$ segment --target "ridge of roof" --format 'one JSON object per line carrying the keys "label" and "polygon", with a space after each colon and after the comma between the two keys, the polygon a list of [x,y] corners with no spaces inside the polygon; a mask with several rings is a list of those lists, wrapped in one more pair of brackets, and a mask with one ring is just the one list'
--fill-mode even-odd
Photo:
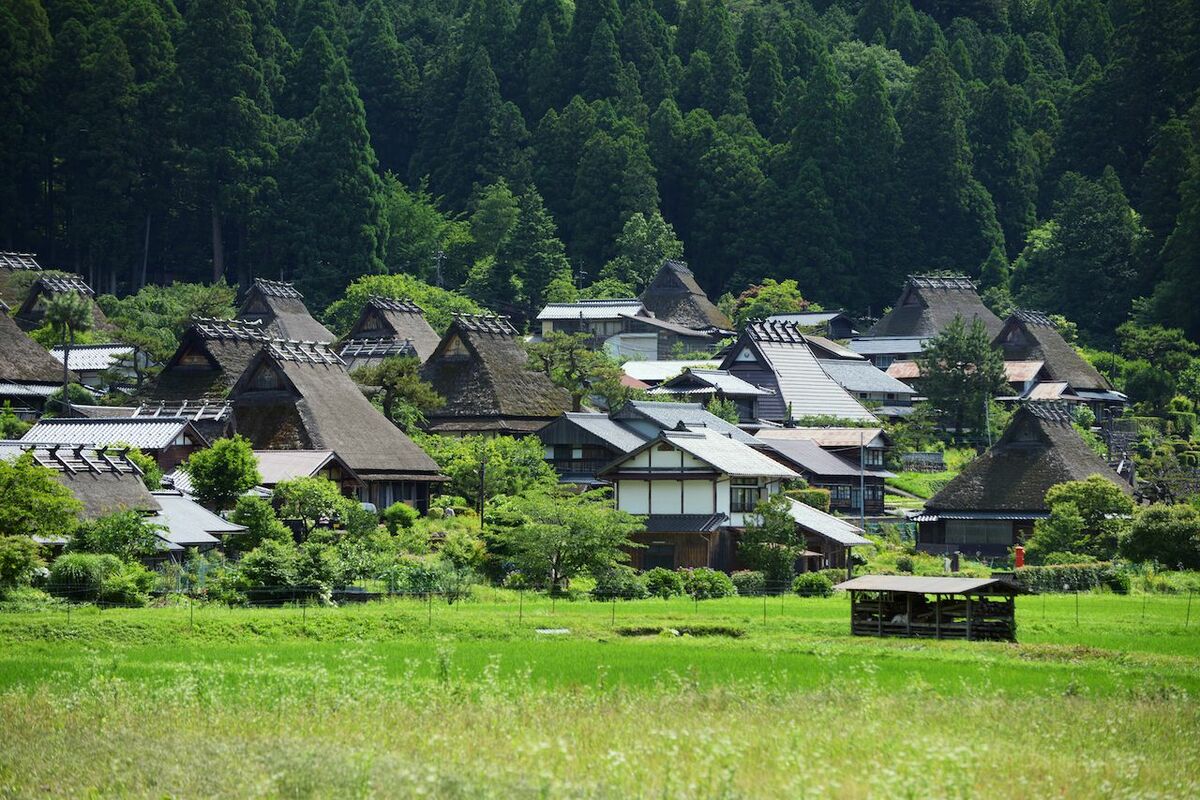
{"label": "ridge of roof", "polygon": [[40,271],[43,269],[36,259],[36,255],[32,253],[28,253],[4,251],[0,253],[0,267],[4,267],[15,271],[19,270]]}
{"label": "ridge of roof", "polygon": [[464,331],[507,336],[516,336],[520,334],[511,323],[508,317],[494,314],[469,314],[455,312],[453,316],[453,323]]}
{"label": "ridge of roof", "polygon": [[283,361],[318,364],[335,364],[344,366],[345,362],[326,343],[304,342],[298,342],[282,340],[271,340],[266,345],[266,350],[274,357]]}
{"label": "ridge of roof", "polygon": [[746,325],[745,332],[751,339],[762,342],[791,343],[804,344],[807,340],[798,323],[766,319],[768,320],[752,320]]}
{"label": "ridge of roof", "polygon": [[263,278],[255,278],[252,287],[259,290],[263,294],[267,296],[294,299],[302,299],[303,295],[295,288],[294,284],[290,282],[276,281]]}
{"label": "ridge of roof", "polygon": [[964,275],[932,275],[912,274],[907,277],[907,281],[910,285],[920,288],[951,290],[961,290],[975,292],[977,288],[974,282]]}
{"label": "ridge of roof", "polygon": [[398,299],[385,296],[372,294],[368,297],[367,304],[383,310],[405,313],[424,314],[424,309],[418,305],[413,300],[406,298]]}
{"label": "ridge of roof", "polygon": [[231,339],[242,341],[270,341],[273,337],[260,320],[248,321],[233,319],[224,319],[196,317],[190,321],[190,328],[196,332],[205,340],[214,339],[220,340]]}
{"label": "ridge of roof", "polygon": [[1015,309],[1011,315],[1023,323],[1036,326],[1054,328],[1055,326],[1053,322],[1048,315],[1044,312],[1026,309]]}
{"label": "ridge of roof", "polygon": [[49,291],[56,294],[71,292],[76,292],[90,297],[95,294],[92,288],[79,276],[73,276],[43,275],[38,279],[37,284]]}

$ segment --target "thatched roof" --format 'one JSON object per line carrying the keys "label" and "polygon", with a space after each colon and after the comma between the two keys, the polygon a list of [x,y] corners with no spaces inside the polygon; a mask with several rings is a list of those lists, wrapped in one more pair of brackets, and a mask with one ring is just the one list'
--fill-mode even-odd
{"label": "thatched roof", "polygon": [[303,295],[290,283],[257,278],[251,286],[237,315],[238,319],[246,321],[260,321],[274,337],[296,341],[331,342],[335,339],[332,333],[312,316],[303,301]]}
{"label": "thatched roof", "polygon": [[982,302],[972,281],[963,276],[909,276],[894,308],[868,331],[867,337],[932,337],[950,324],[960,314],[969,326],[976,317],[983,322],[990,336],[996,336],[1004,324]]}
{"label": "thatched roof", "polygon": [[42,268],[34,254],[14,252],[0,252],[0,303],[6,303],[19,306],[24,297],[20,295],[19,286],[14,286],[12,280],[15,274],[23,272],[40,272]]}
{"label": "thatched roof", "polygon": [[149,393],[151,399],[169,401],[198,400],[202,398],[222,398],[241,375],[253,357],[271,337],[261,322],[252,322],[199,318],[194,320],[182,338],[179,347],[160,373]]}
{"label": "thatched roof", "polygon": [[1066,382],[1074,390],[1111,391],[1111,384],[1064,339],[1047,315],[1040,312],[1025,310],[1016,310],[1009,316],[994,343],[1003,349],[1006,361],[1041,362],[1050,380]]}
{"label": "thatched roof", "polygon": [[660,319],[697,330],[714,329],[729,331],[733,329],[733,322],[713,304],[698,284],[692,272],[684,262],[675,260],[666,260],[658,273],[644,291],[640,299],[647,310]]}
{"label": "thatched roof", "polygon": [[260,349],[231,391],[235,431],[249,439],[257,450],[333,450],[364,480],[439,480],[437,464],[409,438],[379,412],[356,386],[337,354],[324,345],[271,342]]}
{"label": "thatched roof", "polygon": [[547,376],[529,368],[527,355],[518,339],[518,333],[505,318],[485,315],[456,315],[447,333],[420,373],[446,401],[445,407],[428,416],[429,430],[467,432],[477,430],[491,430],[505,432],[532,432],[572,408],[571,398],[565,390],[553,384]]}
{"label": "thatched roof", "polygon": [[42,445],[36,442],[0,442],[0,458],[14,458],[24,452],[30,452],[37,463],[54,471],[58,481],[70,490],[75,497],[83,503],[82,518],[90,521],[114,512],[129,509],[147,513],[158,511],[159,505],[142,482],[140,470],[125,455],[126,450],[78,446]]}
{"label": "thatched roof", "polygon": [[926,504],[926,512],[951,511],[1004,511],[1047,512],[1044,497],[1048,489],[1062,482],[1084,480],[1097,473],[1128,493],[1132,492],[1129,485],[1120,479],[1102,458],[1092,451],[1072,427],[1070,414],[1061,405],[1050,403],[1029,403],[1019,409],[1001,438],[993,447],[972,462],[953,480]]}
{"label": "thatched roof", "polygon": [[[396,348],[409,341],[417,357],[423,362],[431,356],[438,346],[440,338],[426,320],[423,309],[410,300],[402,300],[372,295],[364,306],[359,317],[343,344],[348,346],[355,342],[373,341],[379,344],[391,341]],[[358,356],[366,360],[367,356]]]}
{"label": "thatched roof", "polygon": [[35,382],[61,384],[62,378],[62,364],[43,347],[32,339],[5,313],[0,312],[0,381],[9,381],[19,383]]}
{"label": "thatched roof", "polygon": [[32,330],[42,325],[45,314],[46,303],[57,295],[72,292],[79,294],[88,299],[91,306],[93,331],[111,334],[116,332],[115,326],[109,322],[103,312],[95,302],[93,289],[79,276],[43,274],[31,287],[21,306],[14,315],[21,327],[26,330]]}

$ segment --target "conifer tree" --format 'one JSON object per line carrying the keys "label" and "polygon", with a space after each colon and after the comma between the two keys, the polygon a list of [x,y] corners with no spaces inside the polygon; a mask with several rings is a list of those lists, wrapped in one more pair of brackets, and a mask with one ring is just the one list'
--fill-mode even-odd
{"label": "conifer tree", "polygon": [[613,32],[606,20],[601,20],[595,30],[585,62],[580,87],[583,97],[588,100],[593,100],[618,97],[621,89],[622,63]]}
{"label": "conifer tree", "polygon": [[313,113],[319,100],[321,90],[327,81],[330,71],[338,57],[330,40],[323,28],[318,27],[312,29],[306,40],[297,60],[291,71],[278,107],[281,114],[291,119],[301,120]]}
{"label": "conifer tree", "polygon": [[37,0],[13,0],[0,6],[0,51],[5,54],[0,60],[0,108],[4,108],[5,124],[0,125],[0,240],[12,244],[22,238],[21,233],[31,227],[34,204],[25,191],[32,182],[33,164],[38,161],[35,108],[43,72],[49,64],[54,44],[51,39],[48,17],[42,3]]}
{"label": "conifer tree", "polygon": [[1004,234],[1008,253],[1019,253],[1026,236],[1035,223],[1038,173],[1037,156],[1029,137],[1019,120],[1029,118],[1030,110],[1028,101],[1021,90],[998,79],[988,87],[974,116],[972,142],[975,159],[975,174],[991,195],[995,204],[997,219]]}
{"label": "conifer tree", "polygon": [[768,42],[763,41],[756,47],[751,57],[747,81],[747,101],[750,115],[761,133],[769,133],[773,128],[778,115],[785,87],[781,65],[775,48]]}
{"label": "conifer tree", "polygon": [[521,287],[520,301],[529,317],[534,315],[547,303],[547,289],[557,280],[571,281],[571,271],[562,241],[558,238],[554,220],[546,209],[536,189],[531,189],[519,198],[519,215],[515,225],[499,246],[495,258],[496,270],[502,274],[516,276]]}
{"label": "conifer tree", "polygon": [[352,74],[367,113],[368,129],[382,170],[404,175],[415,144],[414,134],[418,123],[419,110],[417,105],[420,77],[408,48],[397,40],[391,21],[381,0],[371,0],[364,9],[351,49]]}
{"label": "conifer tree", "polygon": [[626,219],[635,212],[650,213],[657,207],[658,197],[653,168],[640,130],[630,127],[615,136],[602,130],[593,135],[584,145],[577,169],[572,202],[576,214],[571,245],[576,260],[597,269],[613,255],[614,244]]}

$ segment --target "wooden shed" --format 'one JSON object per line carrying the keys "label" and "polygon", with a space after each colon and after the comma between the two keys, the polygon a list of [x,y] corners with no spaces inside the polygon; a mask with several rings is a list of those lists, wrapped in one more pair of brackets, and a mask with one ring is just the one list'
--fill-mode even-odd
{"label": "wooden shed", "polygon": [[852,635],[1012,641],[1016,640],[1015,595],[1025,591],[1011,581],[997,577],[978,579],[974,578],[866,575],[840,583],[834,588],[849,591],[851,600],[851,631]]}

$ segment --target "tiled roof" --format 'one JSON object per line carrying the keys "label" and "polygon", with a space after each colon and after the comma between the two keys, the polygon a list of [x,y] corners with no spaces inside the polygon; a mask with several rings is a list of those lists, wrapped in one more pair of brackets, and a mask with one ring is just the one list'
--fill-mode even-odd
{"label": "tiled roof", "polygon": [[889,393],[906,396],[915,395],[915,390],[866,361],[834,360],[820,360],[819,363],[826,373],[844,388],[852,392]]}
{"label": "tiled roof", "polygon": [[862,536],[862,529],[842,519],[803,503],[793,498],[787,497],[788,510],[794,521],[805,530],[824,537],[844,546],[856,546],[871,545],[871,541]]}
{"label": "tiled roof", "polygon": [[636,449],[644,444],[645,439],[630,429],[609,418],[605,413],[569,412],[563,415],[563,419],[575,425],[609,444],[616,450],[627,453]]}
{"label": "tiled roof", "polygon": [[[874,427],[792,427],[790,428],[764,428],[757,433],[756,437],[771,444],[778,439],[803,439],[810,440],[825,448],[839,448],[865,446],[881,446],[886,443],[881,438],[884,432],[882,428]],[[876,438],[881,440],[876,444]]]}
{"label": "tiled roof", "polygon": [[332,450],[255,450],[262,485],[273,486],[282,481],[300,477],[310,477],[315,475],[331,462],[335,462],[352,478],[356,477],[352,469]]}
{"label": "tiled roof", "polygon": [[727,515],[723,514],[653,514],[645,517],[645,531],[651,534],[670,533],[712,532],[720,529],[727,521]]}
{"label": "tiled roof", "polygon": [[623,373],[633,378],[646,382],[660,382],[680,374],[685,368],[698,369],[714,369],[718,366],[718,362],[713,360],[694,361],[690,360],[628,360],[622,366]]}
{"label": "tiled roof", "polygon": [[129,418],[44,418],[26,432],[21,441],[32,443],[100,446],[123,444],[146,450],[167,448],[190,424],[187,419],[167,417],[163,418],[133,417]]}
{"label": "tiled roof", "polygon": [[864,337],[852,339],[849,343],[849,349],[866,356],[881,354],[920,354],[930,338],[925,336],[912,337],[906,336],[882,336],[880,337]]}
{"label": "tiled roof", "polygon": [[184,548],[220,544],[219,536],[240,534],[246,531],[246,527],[228,521],[206,509],[178,491],[167,490],[151,492],[160,509],[150,521],[163,526],[167,529],[158,534],[166,543]]}
{"label": "tiled roof", "polygon": [[537,316],[536,320],[607,319],[615,319],[624,314],[637,315],[646,313],[644,307],[640,299],[587,300],[570,303],[548,303]]}
{"label": "tiled roof", "polygon": [[683,395],[687,394],[719,392],[732,397],[748,397],[771,393],[753,385],[725,370],[686,369],[683,373],[649,390],[649,394]]}
{"label": "tiled roof", "polygon": [[[68,364],[69,369],[76,371],[99,371],[111,368],[123,358],[130,355],[134,352],[134,348],[128,345],[120,344],[99,344],[95,345],[75,345],[70,348]],[[64,347],[55,345],[50,351],[54,358],[61,363],[64,358]]]}
{"label": "tiled roof", "polygon": [[672,430],[682,426],[691,429],[707,429],[746,444],[756,444],[757,440],[752,436],[731,423],[709,412],[697,403],[630,401],[613,415],[617,420],[639,417],[650,422],[659,430]]}
{"label": "tiled roof", "polygon": [[684,431],[664,431],[659,438],[731,476],[756,477],[794,478],[800,477],[793,471],[744,443],[709,429],[704,430],[691,429]]}

